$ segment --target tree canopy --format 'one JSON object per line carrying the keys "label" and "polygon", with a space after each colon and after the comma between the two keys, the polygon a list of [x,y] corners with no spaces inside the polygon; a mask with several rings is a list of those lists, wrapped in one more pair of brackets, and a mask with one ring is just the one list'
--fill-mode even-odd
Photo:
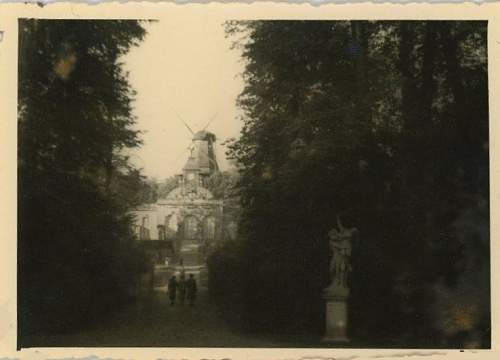
{"label": "tree canopy", "polygon": [[138,132],[132,129],[135,119],[132,113],[132,102],[135,94],[122,67],[123,55],[141,42],[146,33],[140,22],[125,20],[102,21],[94,20],[51,20],[23,19],[19,22],[18,166],[19,196],[19,232],[18,283],[20,343],[25,344],[30,334],[37,331],[49,332],[78,330],[107,313],[128,299],[140,273],[146,270],[148,265],[133,240],[128,212],[132,206],[138,202],[137,193],[143,181],[140,173],[128,164],[128,159],[120,153],[122,149],[138,146],[140,142]]}
{"label": "tree canopy", "polygon": [[[230,154],[241,166],[238,188],[241,200],[240,244],[228,250],[227,266],[218,265],[220,271],[238,273],[245,280],[220,282],[221,293],[234,292],[226,306],[238,303],[240,313],[250,327],[322,332],[324,312],[322,290],[328,283],[328,260],[327,233],[339,215],[346,225],[358,227],[361,235],[360,246],[354,250],[351,305],[351,334],[369,345],[393,346],[392,339],[400,346],[460,346],[468,340],[487,347],[489,343],[488,110],[486,22],[475,21],[249,21],[227,23],[227,34],[234,36],[245,61],[244,81],[246,85],[237,102],[244,112],[242,136],[230,145]],[[436,314],[448,310],[456,321],[436,322]],[[463,217],[480,219],[481,230]],[[443,297],[443,290],[456,295],[455,302]],[[462,296],[464,281],[473,298]],[[482,312],[469,312],[470,306],[483,308]],[[430,343],[430,333],[436,339],[445,343]],[[459,319],[467,316],[466,324]]]}

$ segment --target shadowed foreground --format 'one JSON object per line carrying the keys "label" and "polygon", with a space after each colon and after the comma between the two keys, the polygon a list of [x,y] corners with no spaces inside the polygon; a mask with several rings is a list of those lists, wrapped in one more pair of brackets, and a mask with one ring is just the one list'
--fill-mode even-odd
{"label": "shadowed foreground", "polygon": [[29,339],[26,343],[33,347],[111,347],[115,346],[140,347],[267,347],[295,346],[292,343],[286,344],[273,342],[242,334],[234,333],[219,315],[217,309],[209,303],[207,291],[201,290],[195,306],[181,305],[170,306],[164,289],[156,289],[152,297],[137,303],[119,312],[101,326],[81,333],[40,336]]}
{"label": "shadowed foreground", "polygon": [[[100,325],[88,330],[77,333],[67,334],[39,335],[27,337],[23,348],[32,347],[233,347],[266,348],[377,348],[404,348],[406,344],[386,339],[382,343],[357,341],[346,343],[329,344],[321,342],[319,336],[300,334],[293,335],[289,334],[252,334],[236,330],[237,326],[232,326],[223,317],[220,311],[209,301],[206,289],[201,289],[195,306],[181,305],[170,306],[165,288],[156,288],[150,297],[143,299],[118,312]],[[420,348],[439,348],[434,344],[421,344]]]}

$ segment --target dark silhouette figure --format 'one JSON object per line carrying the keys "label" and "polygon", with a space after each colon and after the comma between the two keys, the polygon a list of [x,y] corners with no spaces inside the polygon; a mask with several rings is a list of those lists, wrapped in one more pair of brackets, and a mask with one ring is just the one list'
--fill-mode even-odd
{"label": "dark silhouette figure", "polygon": [[177,286],[178,286],[175,275],[173,276],[172,276],[168,284],[168,292],[170,301],[170,305],[173,306],[175,303]]}
{"label": "dark silhouette figure", "polygon": [[193,274],[190,274],[188,279],[186,283],[187,299],[189,303],[190,306],[193,306],[196,298],[197,290],[197,286],[196,281],[194,278]]}

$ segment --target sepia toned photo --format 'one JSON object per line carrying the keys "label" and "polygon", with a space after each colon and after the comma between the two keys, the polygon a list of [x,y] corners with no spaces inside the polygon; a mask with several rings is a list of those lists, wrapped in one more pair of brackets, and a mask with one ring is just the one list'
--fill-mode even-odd
{"label": "sepia toned photo", "polygon": [[238,20],[199,16],[192,21],[155,19],[18,19],[18,160],[17,349],[45,347],[306,348],[491,349],[490,254],[490,189],[488,59],[488,22],[483,20]]}

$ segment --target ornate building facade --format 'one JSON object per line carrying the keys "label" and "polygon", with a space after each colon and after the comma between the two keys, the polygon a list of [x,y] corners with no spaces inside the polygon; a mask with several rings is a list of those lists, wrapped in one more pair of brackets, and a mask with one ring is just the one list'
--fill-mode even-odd
{"label": "ornate building facade", "polygon": [[188,271],[198,276],[204,271],[207,256],[215,244],[222,240],[223,201],[214,198],[210,191],[204,187],[206,179],[219,170],[214,151],[215,134],[205,131],[200,131],[194,134],[191,153],[182,170],[182,174],[177,175],[177,187],[170,192],[165,198],[160,199],[154,204],[139,208],[134,211],[135,219],[134,229],[138,239],[145,247],[155,263],[157,270],[168,269],[172,272]]}

